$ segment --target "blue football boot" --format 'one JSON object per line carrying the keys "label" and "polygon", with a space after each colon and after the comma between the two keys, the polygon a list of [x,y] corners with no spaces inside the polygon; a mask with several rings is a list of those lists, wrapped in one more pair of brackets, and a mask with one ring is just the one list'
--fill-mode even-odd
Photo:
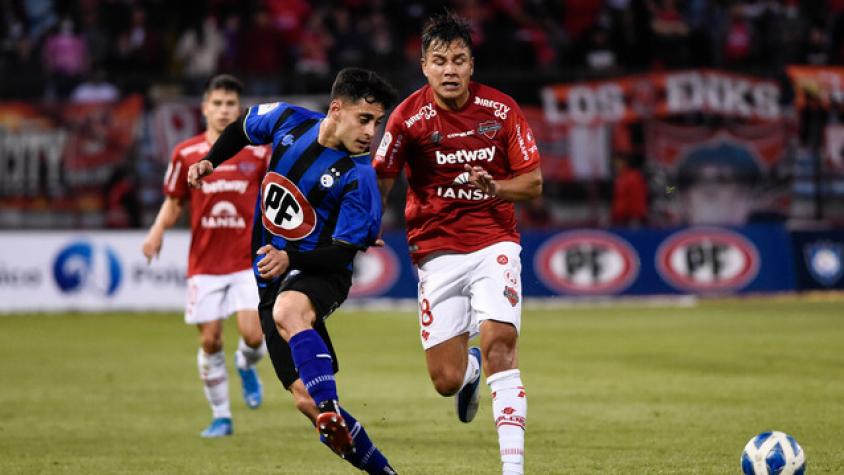
{"label": "blue football boot", "polygon": [[457,416],[460,421],[466,423],[471,422],[476,415],[479,407],[479,387],[482,371],[482,361],[480,349],[477,347],[471,347],[468,351],[468,357],[477,359],[478,365],[478,376],[472,381],[466,384],[458,393],[455,399]]}
{"label": "blue football boot", "polygon": [[240,376],[242,384],[243,396],[247,406],[252,409],[258,408],[262,402],[262,385],[255,367],[247,369],[242,369],[238,368],[238,372]]}
{"label": "blue football boot", "polygon": [[207,438],[215,438],[228,436],[233,433],[233,426],[231,418],[214,418],[211,423],[201,434],[202,437]]}

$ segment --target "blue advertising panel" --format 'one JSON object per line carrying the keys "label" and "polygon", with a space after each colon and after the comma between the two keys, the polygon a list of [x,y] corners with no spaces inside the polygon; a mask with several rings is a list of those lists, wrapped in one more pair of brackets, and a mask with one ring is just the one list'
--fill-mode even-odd
{"label": "blue advertising panel", "polygon": [[740,228],[698,227],[663,230],[564,231],[560,233],[523,235],[525,295],[591,295],[722,294],[792,290],[795,286],[788,235],[781,225],[757,225]]}
{"label": "blue advertising panel", "polygon": [[[774,292],[794,290],[796,286],[790,236],[782,225],[772,224],[737,228],[715,227],[697,227],[662,230],[572,230],[556,232],[522,232],[522,281],[524,296],[587,296],[696,294],[701,295],[724,295],[753,292]],[[416,269],[410,264],[404,232],[395,231],[385,234],[386,248],[374,248],[357,258],[351,297],[416,298]]]}
{"label": "blue advertising panel", "polygon": [[795,262],[795,270],[797,281],[797,288],[801,290],[809,290],[844,289],[844,229],[835,231],[796,231],[791,233],[793,254]]}

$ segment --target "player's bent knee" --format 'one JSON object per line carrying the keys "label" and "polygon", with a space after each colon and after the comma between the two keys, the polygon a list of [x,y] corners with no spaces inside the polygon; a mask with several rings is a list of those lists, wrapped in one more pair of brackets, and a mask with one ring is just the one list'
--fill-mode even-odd
{"label": "player's bent knee", "polygon": [[463,380],[464,375],[462,372],[448,368],[443,368],[431,373],[430,376],[435,389],[441,396],[451,396],[455,394],[460,390]]}
{"label": "player's bent knee", "polygon": [[223,345],[222,338],[218,336],[208,335],[202,335],[200,343],[203,350],[206,354],[213,354],[218,352],[222,350]]}
{"label": "player's bent knee", "polygon": [[257,334],[253,334],[243,335],[243,339],[246,345],[253,349],[259,347],[263,342],[263,332],[259,331]]}

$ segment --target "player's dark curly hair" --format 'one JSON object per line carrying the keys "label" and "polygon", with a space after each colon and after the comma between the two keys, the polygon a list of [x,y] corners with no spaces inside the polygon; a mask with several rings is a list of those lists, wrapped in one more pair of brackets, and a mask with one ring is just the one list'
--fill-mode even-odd
{"label": "player's dark curly hair", "polygon": [[471,28],[468,22],[463,18],[456,15],[450,11],[446,10],[443,12],[433,16],[425,23],[422,34],[422,56],[424,57],[430,46],[447,45],[455,41],[462,41],[471,51],[472,47]]}
{"label": "player's dark curly hair", "polygon": [[209,80],[205,89],[205,94],[206,96],[211,92],[215,90],[222,90],[234,92],[240,96],[243,92],[244,87],[242,82],[234,76],[227,74],[221,74],[213,77]]}
{"label": "player's dark curly hair", "polygon": [[341,98],[356,102],[361,99],[369,103],[378,103],[383,105],[385,110],[389,109],[396,103],[398,95],[395,89],[385,80],[373,71],[360,68],[351,67],[343,69],[338,73],[332,86],[330,99]]}

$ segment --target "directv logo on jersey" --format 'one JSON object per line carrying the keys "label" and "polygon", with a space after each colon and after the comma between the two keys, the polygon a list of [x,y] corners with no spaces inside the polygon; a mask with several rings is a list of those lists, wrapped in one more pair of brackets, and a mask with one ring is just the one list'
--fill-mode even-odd
{"label": "directv logo on jersey", "polygon": [[437,164],[443,165],[441,164],[469,163],[477,161],[484,161],[489,162],[493,160],[495,153],[495,146],[491,146],[485,148],[473,150],[459,150],[453,153],[446,154],[439,151],[435,152]]}
{"label": "directv logo on jersey", "polygon": [[511,108],[508,106],[500,102],[482,98],[475,96],[475,104],[480,106],[494,109],[494,115],[501,119],[506,120],[508,114]]}
{"label": "directv logo on jersey", "polygon": [[242,180],[229,180],[221,179],[211,182],[201,182],[201,188],[203,193],[208,194],[232,191],[243,194],[247,191],[248,181]]}
{"label": "directv logo on jersey", "polygon": [[433,108],[433,104],[429,103],[422,106],[417,113],[412,116],[405,121],[405,127],[410,128],[414,124],[424,117],[427,120],[437,115],[437,111]]}

